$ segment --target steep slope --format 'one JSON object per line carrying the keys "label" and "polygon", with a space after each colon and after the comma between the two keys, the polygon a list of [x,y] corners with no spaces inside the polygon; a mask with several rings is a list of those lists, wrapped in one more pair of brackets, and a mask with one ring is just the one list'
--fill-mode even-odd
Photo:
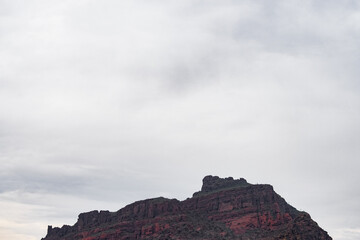
{"label": "steep slope", "polygon": [[161,198],[149,199],[133,203],[116,212],[102,211],[94,211],[80,214],[77,222],[72,226],[65,225],[60,228],[53,228],[49,225],[47,236],[41,240],[114,240],[137,239],[176,239],[180,240],[191,239],[235,239],[248,240],[257,239],[261,240],[280,239],[292,240],[299,239],[303,240],[322,239],[333,239],[313,221],[309,214],[297,210],[288,204],[282,197],[275,193],[271,185],[255,184],[250,184],[243,178],[236,180],[230,177],[225,179],[214,176],[206,176],[203,180],[203,185],[201,191],[194,193],[193,197],[183,201],[172,199]]}

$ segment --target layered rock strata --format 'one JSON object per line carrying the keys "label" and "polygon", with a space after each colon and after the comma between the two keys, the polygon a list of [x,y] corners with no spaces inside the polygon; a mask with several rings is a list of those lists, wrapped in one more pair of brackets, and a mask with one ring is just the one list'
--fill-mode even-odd
{"label": "layered rock strata", "polygon": [[65,225],[61,228],[49,226],[47,236],[41,240],[119,240],[142,239],[172,239],[176,240],[195,239],[209,240],[216,239],[263,240],[277,239],[296,240],[328,240],[333,239],[313,221],[308,213],[297,210],[291,206],[280,196],[274,191],[272,185],[262,184],[249,184],[245,179],[221,178],[214,176],[206,176],[203,180],[203,185],[201,191],[194,193],[193,197],[182,201],[174,199],[158,198],[139,201],[125,207],[116,212],[102,211],[94,211],[80,214],[77,222],[72,226]]}

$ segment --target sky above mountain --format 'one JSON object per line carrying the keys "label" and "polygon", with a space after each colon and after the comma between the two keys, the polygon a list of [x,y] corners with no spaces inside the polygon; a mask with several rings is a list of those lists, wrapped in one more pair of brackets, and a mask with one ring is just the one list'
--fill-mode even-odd
{"label": "sky above mountain", "polygon": [[136,200],[161,196],[183,200],[199,189],[204,175],[243,177],[251,183],[268,183],[292,205],[309,213],[335,240],[354,240],[360,238],[360,188],[356,187],[360,179],[360,1],[308,0],[302,1],[234,0],[166,0],[97,1],[89,0],[0,0],[0,238],[10,240],[38,240],[46,235],[47,225],[75,224],[78,213],[95,209],[117,210]]}

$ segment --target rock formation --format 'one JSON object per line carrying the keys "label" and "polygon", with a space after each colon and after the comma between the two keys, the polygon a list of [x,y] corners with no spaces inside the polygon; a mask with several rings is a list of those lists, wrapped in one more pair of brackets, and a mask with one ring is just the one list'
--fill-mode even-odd
{"label": "rock formation", "polygon": [[206,176],[203,180],[203,185],[201,191],[194,193],[193,197],[182,201],[174,199],[158,198],[143,200],[130,204],[116,212],[102,211],[94,211],[80,214],[76,223],[72,226],[65,225],[61,228],[49,226],[47,236],[41,240],[110,240],[155,239],[163,240],[168,239],[181,240],[196,239],[209,240],[216,239],[263,240],[277,239],[292,240],[328,240],[333,239],[313,221],[308,213],[297,210],[286,202],[282,197],[275,193],[271,185],[263,184],[250,184],[243,178],[236,180],[229,178],[224,179],[214,176]]}

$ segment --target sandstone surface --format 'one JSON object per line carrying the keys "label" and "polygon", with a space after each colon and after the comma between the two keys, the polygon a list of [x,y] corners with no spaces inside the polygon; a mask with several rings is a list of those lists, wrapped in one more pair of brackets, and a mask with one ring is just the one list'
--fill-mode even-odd
{"label": "sandstone surface", "polygon": [[49,226],[47,236],[41,240],[120,240],[143,239],[157,239],[161,240],[170,239],[178,240],[193,239],[211,240],[216,239],[263,240],[277,239],[290,240],[328,240],[333,239],[312,220],[308,213],[297,210],[291,206],[279,195],[274,191],[272,186],[267,184],[249,184],[245,179],[221,178],[214,176],[206,176],[203,180],[203,185],[201,191],[194,193],[193,197],[182,201],[174,199],[167,199],[162,197],[134,202],[116,212],[102,211],[93,211],[79,214],[78,220],[73,226],[65,225],[61,228]]}

